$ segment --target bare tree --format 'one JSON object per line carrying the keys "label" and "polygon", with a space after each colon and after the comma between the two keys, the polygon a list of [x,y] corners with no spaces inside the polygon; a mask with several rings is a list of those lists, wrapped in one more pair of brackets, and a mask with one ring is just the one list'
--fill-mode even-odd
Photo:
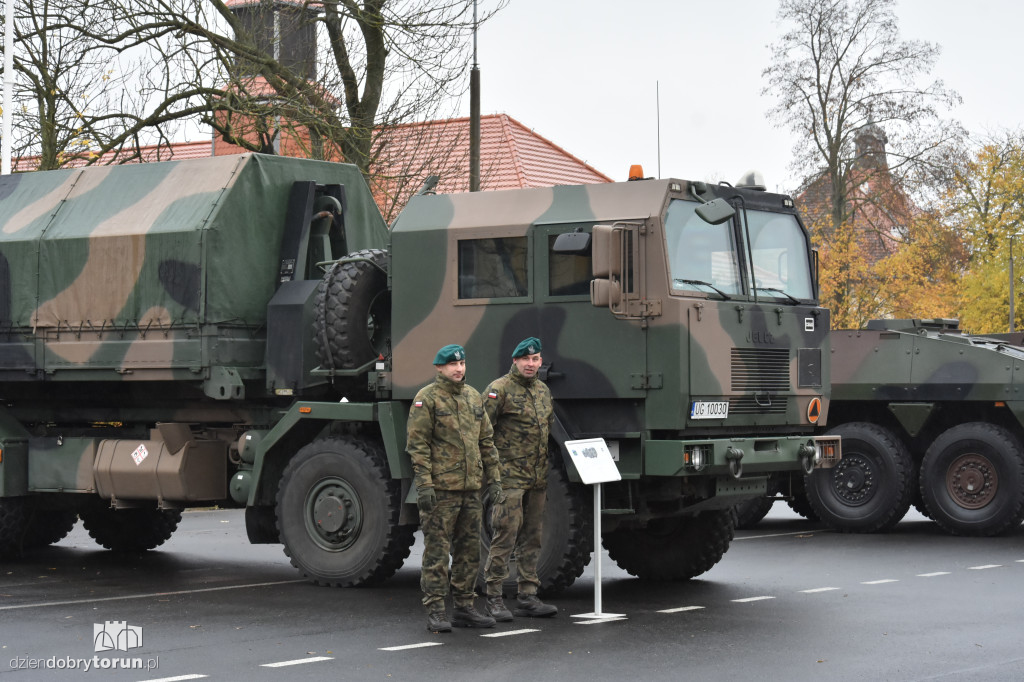
{"label": "bare tree", "polygon": [[[473,25],[472,0],[436,0],[427,4],[418,0],[335,0],[294,2],[201,0],[131,0],[129,22],[136,37],[151,36],[166,41],[167,61],[188,77],[194,77],[193,90],[218,90],[202,122],[211,125],[224,140],[256,151],[277,151],[285,141],[312,157],[343,159],[371,175],[385,129],[402,123],[429,118],[457,102],[467,83],[467,44]],[[301,47],[289,42],[281,27],[315,40],[319,47],[312,54],[300,55]],[[126,0],[102,0],[110,9],[127,7]],[[503,0],[479,19],[484,22],[503,4]]]}
{"label": "bare tree", "polygon": [[[859,201],[873,201],[881,206],[886,200],[885,193],[856,191],[876,179],[879,170],[905,189],[901,181],[959,135],[959,128],[940,119],[942,112],[959,102],[959,96],[937,80],[918,86],[918,81],[928,76],[940,52],[940,46],[926,42],[901,40],[894,11],[894,0],[781,0],[777,18],[789,28],[772,47],[772,62],[762,73],[768,82],[762,93],[778,99],[770,114],[777,125],[787,127],[796,135],[793,166],[805,179],[805,185],[821,178],[830,194],[829,221],[833,227],[846,223]],[[876,148],[858,149],[855,137],[874,128],[884,130],[882,158],[864,158],[879,152]]]}

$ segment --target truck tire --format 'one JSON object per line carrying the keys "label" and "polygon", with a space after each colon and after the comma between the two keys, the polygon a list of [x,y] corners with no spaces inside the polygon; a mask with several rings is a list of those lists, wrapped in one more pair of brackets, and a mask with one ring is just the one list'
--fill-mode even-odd
{"label": "truck tire", "polygon": [[181,512],[177,510],[166,510],[151,508],[112,509],[108,507],[99,507],[85,511],[80,514],[84,527],[96,542],[107,549],[118,552],[140,552],[150,550],[163,544],[173,534],[181,520]]}
{"label": "truck tire", "polygon": [[[541,581],[540,591],[543,595],[556,593],[572,585],[590,561],[593,549],[593,529],[591,505],[584,490],[569,482],[563,469],[552,461],[547,478],[547,497],[543,519],[541,556],[538,561],[538,576]],[[477,585],[478,591],[484,595],[486,586],[484,571],[492,537],[491,516],[492,502],[485,492],[483,501],[484,507],[484,518],[481,533],[481,562]],[[507,597],[517,593],[517,572],[514,551],[509,563],[509,575],[503,584],[503,592]]]}
{"label": "truck tire", "polygon": [[22,497],[0,498],[0,558],[14,557],[20,553],[28,519],[26,509],[26,499]]}
{"label": "truck tire", "polygon": [[619,567],[641,580],[654,581],[684,581],[699,575],[711,569],[725,554],[733,537],[734,509],[703,511],[694,516],[658,519],[642,529],[623,528],[604,534],[603,545]]}
{"label": "truck tire", "polygon": [[284,469],[278,490],[276,515],[279,537],[292,564],[317,585],[345,587],[376,584],[393,575],[402,565],[413,543],[413,528],[398,524],[402,503],[400,483],[388,474],[384,455],[375,445],[350,438],[335,437],[319,439],[301,448]]}
{"label": "truck tire", "polygon": [[386,350],[390,334],[390,294],[387,288],[386,262],[388,257],[385,251],[370,249],[355,252],[348,257],[362,260],[346,260],[334,264],[321,281],[315,294],[314,317],[314,329],[317,346],[316,357],[322,368],[343,369],[355,369],[371,361]]}
{"label": "truck tire", "polygon": [[801,475],[793,475],[791,478],[791,493],[787,500],[787,504],[791,510],[809,521],[816,522],[820,521],[819,517],[808,501],[805,482],[805,477]]}
{"label": "truck tire", "polygon": [[872,533],[889,530],[901,520],[909,509],[912,497],[913,463],[905,444],[887,429],[871,423],[851,422],[832,429],[829,434],[842,436],[842,459],[835,467],[816,471],[805,478],[808,501],[823,523],[841,532]]}
{"label": "truck tire", "polygon": [[1024,517],[1024,450],[1019,439],[1004,427],[978,422],[958,425],[942,433],[928,448],[922,463],[920,481],[921,493],[931,518],[945,530],[955,535],[990,536],[1005,532],[1019,525]]}
{"label": "truck tire", "polygon": [[24,548],[44,547],[58,542],[67,536],[77,522],[79,516],[75,510],[44,510],[36,509],[29,519],[24,541]]}
{"label": "truck tire", "polygon": [[775,498],[766,496],[752,498],[735,505],[736,515],[735,529],[749,529],[755,527],[768,513],[774,504]]}

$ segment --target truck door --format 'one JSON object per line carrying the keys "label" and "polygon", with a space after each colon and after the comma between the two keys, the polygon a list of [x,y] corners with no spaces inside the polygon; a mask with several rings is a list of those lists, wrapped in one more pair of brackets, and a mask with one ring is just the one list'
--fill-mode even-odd
{"label": "truck door", "polygon": [[[534,270],[542,339],[545,344],[543,355],[548,372],[548,384],[556,399],[635,399],[644,397],[643,386],[637,382],[646,372],[646,333],[639,319],[625,319],[606,307],[597,307],[591,304],[590,285],[594,276],[592,254],[554,253],[553,246],[557,235],[580,228],[587,232],[592,232],[593,223],[535,224],[534,237],[536,262]],[[637,244],[638,232],[630,232],[620,236],[626,245],[628,262],[624,282],[628,297],[634,297],[638,294],[640,276]]]}

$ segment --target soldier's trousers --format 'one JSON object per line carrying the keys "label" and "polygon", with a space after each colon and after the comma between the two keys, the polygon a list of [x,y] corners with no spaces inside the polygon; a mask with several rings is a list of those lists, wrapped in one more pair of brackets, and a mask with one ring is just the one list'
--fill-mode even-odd
{"label": "soldier's trousers", "polygon": [[424,547],[421,576],[422,602],[428,612],[444,608],[444,600],[449,591],[449,554],[452,558],[451,567],[450,588],[455,606],[469,606],[473,604],[475,583],[479,569],[480,559],[480,531],[482,519],[481,491],[456,491],[436,490],[437,504],[433,511],[426,515],[421,515],[421,527],[424,537]]}
{"label": "soldier's trousers", "polygon": [[517,563],[517,584],[519,594],[536,594],[540,585],[537,569],[541,549],[542,533],[542,522],[546,500],[546,489],[525,490],[519,489],[507,489],[504,503],[493,506],[491,519],[493,533],[488,557],[485,565],[486,591],[489,596],[501,595],[503,581],[509,577],[509,560],[514,549]]}

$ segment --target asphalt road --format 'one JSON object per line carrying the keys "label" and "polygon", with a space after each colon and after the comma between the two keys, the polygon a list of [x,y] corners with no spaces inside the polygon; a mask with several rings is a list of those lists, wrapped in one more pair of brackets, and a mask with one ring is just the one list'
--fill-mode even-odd
{"label": "asphalt road", "polygon": [[[419,602],[419,542],[403,569],[381,588],[323,589],[300,580],[279,546],[248,546],[241,511],[187,512],[177,533],[162,547],[130,562],[99,549],[79,526],[61,543],[0,566],[0,680],[281,680],[678,680],[1024,680],[1024,528],[999,539],[954,538],[913,512],[890,535],[839,535],[802,520],[779,503],[755,530],[740,531],[722,562],[697,580],[676,584],[646,584],[631,578],[603,556],[602,612],[625,614],[622,619],[598,621],[572,617],[595,610],[592,566],[570,589],[550,601],[561,609],[555,619],[519,619],[487,631],[458,629],[449,634],[428,634]],[[95,651],[96,628],[110,632],[136,627],[143,646],[126,651]],[[137,659],[143,669],[116,670],[111,667]]]}

